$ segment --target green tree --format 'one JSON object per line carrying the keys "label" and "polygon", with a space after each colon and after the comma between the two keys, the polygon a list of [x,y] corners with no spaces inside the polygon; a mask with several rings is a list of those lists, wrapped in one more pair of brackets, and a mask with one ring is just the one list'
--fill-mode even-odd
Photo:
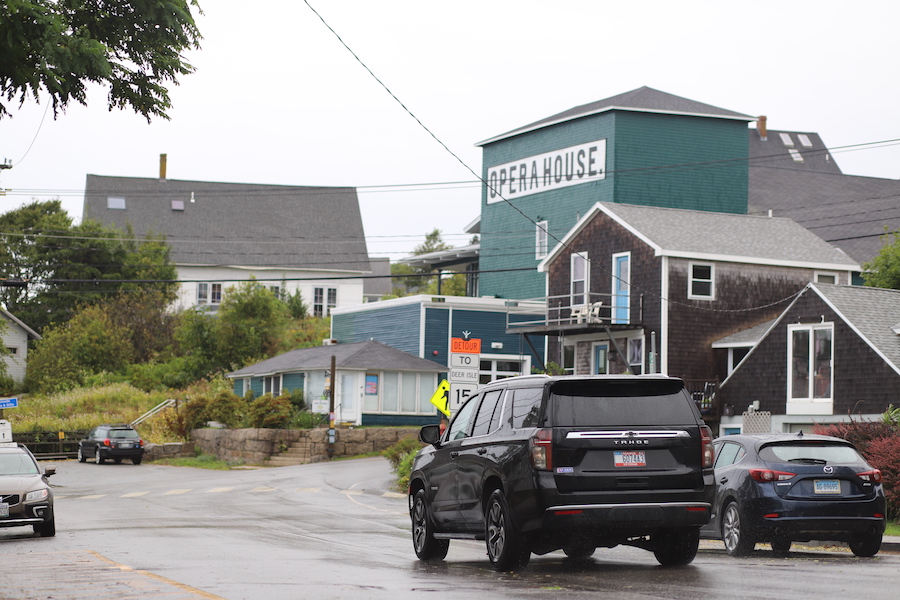
{"label": "green tree", "polygon": [[[391,296],[399,297],[422,293],[431,294],[436,293],[437,285],[437,273],[428,267],[411,266],[403,263],[393,263],[391,267],[393,285]],[[437,228],[426,234],[425,241],[414,248],[412,256],[416,256],[453,248],[453,246],[443,241],[441,231]],[[463,280],[462,293],[450,293],[451,290],[455,290],[452,283],[450,290],[445,290],[442,281],[442,294],[449,295],[465,295],[465,283]]]}
{"label": "green tree", "polygon": [[87,377],[104,372],[117,373],[123,371],[133,359],[133,349],[127,327],[115,323],[103,306],[88,306],[63,325],[48,328],[29,354],[25,382],[27,388],[32,391],[47,393],[67,390],[83,385]]}
{"label": "green tree", "polygon": [[219,355],[222,366],[238,368],[253,360],[267,358],[277,351],[280,338],[290,322],[290,315],[286,305],[260,283],[253,279],[228,289],[224,295],[218,313],[218,333]]}
{"label": "green tree", "polygon": [[871,261],[864,263],[862,276],[867,286],[892,289],[900,289],[900,232],[896,232],[884,236],[884,243],[880,251]]}
{"label": "green tree", "polygon": [[63,323],[74,315],[78,307],[104,302],[120,291],[158,292],[166,303],[173,301],[177,290],[177,271],[169,260],[169,249],[162,239],[137,241],[130,230],[124,233],[89,220],[76,226],[57,200],[36,201],[0,216],[0,277],[10,280],[28,282],[23,287],[0,287],[0,300],[7,309],[39,333],[50,324]]}
{"label": "green tree", "polygon": [[[21,104],[29,95],[38,100],[41,93],[49,94],[56,115],[73,100],[86,105],[86,84],[97,83],[109,85],[108,108],[130,108],[150,121],[152,115],[168,119],[167,111],[172,106],[166,85],[178,85],[178,77],[193,72],[193,68],[184,58],[183,51],[199,48],[200,35],[190,9],[200,10],[196,0],[126,0],[115,2],[99,2],[95,0],[8,0],[0,4],[0,88],[7,101],[17,98]],[[0,118],[11,114],[4,104],[0,102]]]}

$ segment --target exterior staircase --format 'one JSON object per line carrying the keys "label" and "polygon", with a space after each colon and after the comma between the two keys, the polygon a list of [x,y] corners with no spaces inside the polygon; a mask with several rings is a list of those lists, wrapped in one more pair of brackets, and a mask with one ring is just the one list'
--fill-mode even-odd
{"label": "exterior staircase", "polygon": [[312,462],[312,453],[311,451],[312,443],[308,438],[304,438],[291,444],[286,451],[269,458],[268,463],[271,466],[286,466],[304,464]]}

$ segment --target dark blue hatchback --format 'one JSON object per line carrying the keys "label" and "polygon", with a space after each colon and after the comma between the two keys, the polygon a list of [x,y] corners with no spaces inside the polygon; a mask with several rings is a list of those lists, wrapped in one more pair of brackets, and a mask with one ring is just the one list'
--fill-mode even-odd
{"label": "dark blue hatchback", "polygon": [[716,449],[715,476],[717,488],[711,521],[700,531],[703,537],[723,540],[727,554],[737,556],[749,554],[758,542],[769,542],[776,553],[788,553],[793,542],[820,540],[847,542],[855,556],[873,556],[879,551],[885,526],[885,498],[881,483],[881,472],[868,464],[850,442],[835,437],[798,434],[745,434],[722,437],[713,442]]}

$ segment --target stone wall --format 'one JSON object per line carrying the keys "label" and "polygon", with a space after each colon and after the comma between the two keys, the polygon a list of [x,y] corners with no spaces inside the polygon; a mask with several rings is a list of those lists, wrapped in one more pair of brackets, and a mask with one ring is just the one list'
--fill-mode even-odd
{"label": "stone wall", "polygon": [[[239,461],[249,464],[264,464],[270,457],[280,454],[292,446],[301,445],[309,449],[310,463],[328,459],[327,429],[297,430],[261,429],[218,429],[208,428],[192,430],[191,435],[193,444],[203,454],[215,455],[220,460]],[[351,456],[384,450],[406,436],[416,436],[419,428],[393,428],[358,428],[336,429],[335,433],[334,456]]]}

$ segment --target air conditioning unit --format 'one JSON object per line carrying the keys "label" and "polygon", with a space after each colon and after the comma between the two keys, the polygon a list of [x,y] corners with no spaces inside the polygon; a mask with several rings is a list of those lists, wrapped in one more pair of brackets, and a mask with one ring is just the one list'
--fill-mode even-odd
{"label": "air conditioning unit", "polygon": [[324,339],[323,338],[322,343],[323,346],[328,346],[335,345],[339,342],[335,339]]}

